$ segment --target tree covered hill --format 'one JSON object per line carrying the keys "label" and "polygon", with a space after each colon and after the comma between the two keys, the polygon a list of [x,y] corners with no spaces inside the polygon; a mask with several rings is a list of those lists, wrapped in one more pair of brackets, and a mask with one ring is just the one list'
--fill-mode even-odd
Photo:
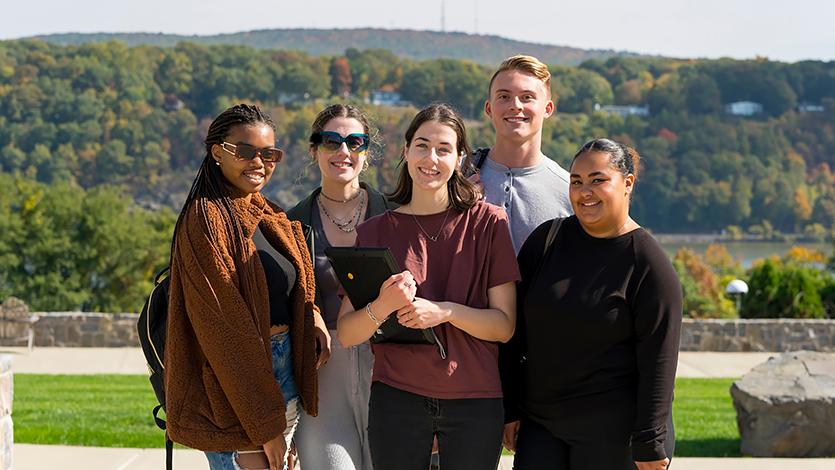
{"label": "tree covered hill", "polygon": [[170,47],[184,41],[205,45],[242,45],[262,49],[281,49],[302,51],[315,56],[343,54],[346,49],[351,48],[361,51],[371,49],[386,49],[399,57],[415,60],[423,60],[443,58],[470,60],[480,64],[495,66],[505,58],[520,53],[533,55],[550,64],[577,65],[587,60],[623,56],[638,56],[638,54],[611,50],[588,50],[570,47],[525,42],[489,35],[479,35],[456,32],[374,29],[272,29],[206,36],[141,33],[74,33],[46,35],[34,37],[57,45],[75,45],[104,42],[115,40],[122,41],[131,46],[144,45]]}
{"label": "tree covered hill", "polygon": [[[166,264],[173,222],[205,151],[202,141],[212,117],[235,102],[256,102],[268,110],[276,120],[278,144],[287,153],[264,192],[287,208],[318,185],[319,175],[308,154],[309,127],[316,113],[329,103],[349,101],[367,109],[380,132],[371,167],[363,178],[386,191],[393,188],[405,129],[417,108],[435,100],[450,102],[465,114],[472,145],[490,146],[493,131],[482,110],[492,67],[457,59],[410,60],[383,49],[349,50],[322,57],[295,51],[184,42],[173,47],[129,46],[120,41],[63,46],[41,41],[0,41],[0,299],[16,294],[36,309],[135,310],[140,307],[154,271]],[[643,157],[631,213],[640,224],[657,232],[751,232],[772,235],[777,231],[831,235],[835,219],[835,62],[810,61],[788,64],[764,60],[679,60],[659,58],[612,57],[571,66],[550,64],[558,112],[546,122],[543,132],[543,152],[566,167],[577,148],[589,138],[607,136],[635,146]],[[751,116],[728,115],[724,106],[739,101],[756,102],[763,110]],[[401,96],[397,106],[369,103],[381,89]],[[645,115],[618,114],[620,110],[645,109]]]}
{"label": "tree covered hill", "polygon": [[[387,50],[346,51],[345,55],[318,57],[295,51],[181,43],[174,47],[130,46],[120,42],[59,46],[39,41],[4,41],[0,43],[0,171],[46,184],[67,183],[86,189],[113,184],[146,207],[178,207],[203,153],[201,142],[211,118],[231,104],[243,101],[260,103],[276,117],[279,143],[288,153],[266,192],[284,205],[292,205],[315,186],[319,177],[309,164],[307,138],[310,121],[326,104],[347,99],[368,108],[381,131],[380,160],[365,177],[383,189],[393,187],[404,128],[417,108],[435,100],[451,102],[468,117],[472,143],[485,147],[492,141],[492,130],[482,110],[492,69],[466,60],[440,59],[417,61],[399,58]],[[779,231],[827,233],[835,222],[835,62],[778,63],[765,60],[718,60],[690,61],[656,58],[616,57],[585,62],[578,67],[551,65],[558,113],[545,124],[542,151],[564,165],[585,140],[606,135],[635,146],[645,159],[634,202],[634,213],[642,224],[658,232],[712,232],[735,226],[746,228],[766,222]],[[729,115],[723,106],[738,101],[758,102],[763,112],[749,117]],[[392,106],[368,104],[378,89],[396,92],[409,105]],[[595,108],[595,104],[650,108],[647,116],[627,115]]]}

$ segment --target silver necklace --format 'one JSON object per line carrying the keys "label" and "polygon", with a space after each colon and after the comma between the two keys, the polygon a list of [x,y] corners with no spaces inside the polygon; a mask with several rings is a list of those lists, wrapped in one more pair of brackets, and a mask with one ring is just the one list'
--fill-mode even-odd
{"label": "silver necklace", "polygon": [[436,242],[444,228],[449,214],[450,208],[447,208],[443,221],[438,230],[434,236],[430,235],[423,227],[418,220],[414,213],[415,212],[411,212],[413,219],[419,228],[422,233],[432,242]]}
{"label": "silver necklace", "polygon": [[344,218],[337,218],[330,213],[322,202],[320,198],[317,198],[317,203],[328,220],[341,231],[346,233],[350,233],[354,231],[359,222],[365,206],[365,200],[364,191],[362,195],[360,201],[356,208],[347,220]]}
{"label": "silver necklace", "polygon": [[323,190],[319,192],[320,195],[326,199],[333,202],[341,204],[345,204],[356,199],[360,194],[364,192],[361,188],[357,193],[347,199],[341,200],[343,199],[337,199],[330,197],[326,194],[325,194]]}

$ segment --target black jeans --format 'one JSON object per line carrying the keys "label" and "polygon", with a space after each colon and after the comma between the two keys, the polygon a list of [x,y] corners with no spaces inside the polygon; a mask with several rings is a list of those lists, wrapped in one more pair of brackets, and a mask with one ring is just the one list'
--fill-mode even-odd
{"label": "black jeans", "polygon": [[[630,446],[626,444],[621,446],[582,439],[562,439],[555,436],[541,425],[528,419],[523,419],[520,425],[513,470],[632,470],[636,468],[632,459]],[[668,435],[665,444],[666,454],[672,459],[675,437],[671,416],[667,423]],[[589,422],[589,426],[597,426],[600,424]]]}
{"label": "black jeans", "polygon": [[434,435],[438,437],[440,468],[447,470],[495,470],[499,462],[503,429],[503,407],[501,399],[441,399],[431,398],[403,391],[379,382],[373,382],[371,390],[369,413],[369,443],[374,470],[428,470],[430,463],[430,456]]}

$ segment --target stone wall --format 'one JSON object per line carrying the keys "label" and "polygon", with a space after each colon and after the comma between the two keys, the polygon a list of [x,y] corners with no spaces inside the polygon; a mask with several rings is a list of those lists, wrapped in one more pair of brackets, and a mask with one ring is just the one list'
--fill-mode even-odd
{"label": "stone wall", "polygon": [[699,320],[685,319],[682,328],[681,343],[680,350],[685,351],[752,352],[781,352],[801,350],[809,350],[823,352],[835,352],[835,320],[756,319],[716,320]]}
{"label": "stone wall", "polygon": [[[781,352],[804,349],[825,352],[835,352],[835,320],[791,320],[787,319],[739,320],[699,320],[685,319],[682,328],[681,351],[760,352]],[[83,313],[79,312],[51,312],[47,313],[33,313],[40,317],[35,325],[35,346],[90,347],[135,347],[139,345],[136,326],[138,314]]]}
{"label": "stone wall", "polygon": [[13,442],[13,424],[12,419],[13,387],[12,362],[12,357],[8,355],[0,355],[0,470],[12,470]]}
{"label": "stone wall", "polygon": [[83,313],[79,312],[51,312],[47,313],[36,313],[39,317],[35,327],[35,346],[74,347],[132,347],[139,346],[137,328],[138,314]]}

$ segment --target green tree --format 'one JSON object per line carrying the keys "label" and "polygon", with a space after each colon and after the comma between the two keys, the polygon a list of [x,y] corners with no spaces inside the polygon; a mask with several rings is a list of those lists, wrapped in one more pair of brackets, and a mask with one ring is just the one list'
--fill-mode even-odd
{"label": "green tree", "polygon": [[694,114],[708,114],[720,112],[722,105],[720,91],[715,81],[710,77],[706,75],[697,75],[686,80],[684,90],[688,110]]}
{"label": "green tree", "polygon": [[167,262],[171,233],[175,216],[171,210],[150,212],[134,206],[128,198],[113,187],[103,186],[89,192],[65,183],[46,185],[0,174],[0,225],[3,235],[0,239],[0,294],[18,296],[35,310],[59,311],[66,310],[86,310],[112,312],[136,311],[141,307],[153,273]]}
{"label": "green tree", "polygon": [[595,104],[611,104],[614,100],[612,88],[608,81],[597,73],[590,70],[561,66],[550,67],[552,75],[552,87],[559,112],[578,113],[591,113]]}
{"label": "green tree", "polygon": [[187,95],[191,89],[192,83],[192,64],[190,58],[186,54],[175,51],[166,51],[162,61],[155,72],[154,76],[162,92],[182,96]]}
{"label": "green tree", "polygon": [[336,57],[331,60],[329,72],[331,84],[331,94],[335,96],[347,96],[351,91],[352,75],[351,77],[350,65],[348,61],[345,57]]}

